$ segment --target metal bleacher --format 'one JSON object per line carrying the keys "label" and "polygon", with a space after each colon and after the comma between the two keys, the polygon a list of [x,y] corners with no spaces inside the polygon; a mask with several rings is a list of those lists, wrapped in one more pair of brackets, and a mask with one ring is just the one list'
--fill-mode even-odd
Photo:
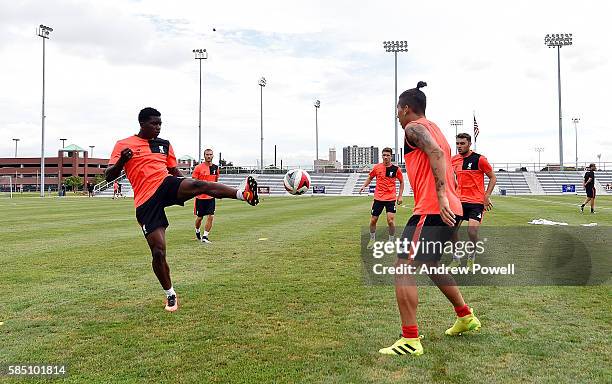
{"label": "metal bleacher", "polygon": [[540,171],[536,172],[536,176],[543,189],[546,194],[558,194],[562,193],[562,184],[571,184],[575,185],[576,193],[580,194],[584,193],[583,181],[584,173],[573,171]]}
{"label": "metal bleacher", "polygon": [[[316,186],[325,186],[325,195],[340,195],[348,179],[350,174],[346,173],[328,174],[321,174],[311,173],[311,185]],[[270,195],[282,195],[287,194],[283,185],[283,174],[255,174],[259,187],[270,187]],[[237,187],[243,181],[246,176],[243,174],[221,174],[218,181],[233,187]],[[312,194],[312,188],[306,193],[307,194]]]}
{"label": "metal bleacher", "polygon": [[[606,190],[606,185],[612,185],[612,171],[596,171],[595,175],[596,179],[596,181],[600,183],[603,188],[602,187],[601,193],[612,194],[612,189],[610,189]],[[599,188],[596,192],[600,193]]]}
{"label": "metal bleacher", "polygon": [[[526,180],[523,172],[497,172],[495,173],[497,180],[497,187],[501,190],[505,190],[508,195],[528,194],[532,193],[530,188]],[[485,183],[488,183],[488,179],[485,177]]]}

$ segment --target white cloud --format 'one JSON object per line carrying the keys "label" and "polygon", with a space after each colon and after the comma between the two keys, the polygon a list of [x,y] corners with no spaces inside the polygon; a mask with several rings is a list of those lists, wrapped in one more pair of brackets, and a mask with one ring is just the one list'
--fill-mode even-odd
{"label": "white cloud", "polygon": [[140,108],[151,105],[161,110],[164,120],[163,137],[170,139],[179,155],[197,156],[198,65],[190,50],[207,47],[210,57],[204,64],[203,146],[211,146],[235,163],[254,164],[259,157],[259,77],[265,75],[269,82],[264,91],[264,127],[265,159],[272,159],[274,143],[285,162],[307,164],[314,156],[314,98],[322,100],[319,119],[320,154],[325,154],[330,146],[361,145],[393,146],[393,56],[382,49],[383,39],[408,40],[409,52],[398,55],[399,91],[413,87],[419,79],[427,81],[428,115],[453,139],[448,119],[464,119],[464,129],[471,132],[472,110],[476,110],[481,132],[477,149],[496,162],[538,161],[533,146],[545,146],[544,161],[556,161],[558,143],[556,52],[542,44],[545,33],[574,32],[574,46],[562,49],[562,70],[565,158],[574,160],[574,130],[570,122],[573,115],[580,115],[579,160],[591,161],[598,152],[607,160],[611,151],[607,109],[612,81],[609,72],[610,55],[606,43],[612,36],[607,18],[612,8],[608,2],[518,1],[505,5],[483,1],[462,3],[448,1],[412,3],[349,1],[179,2],[155,0],[146,2],[46,0],[45,2],[0,2],[0,156],[13,156],[13,137],[20,137],[20,154],[36,156],[40,153],[41,44],[34,31],[41,22],[55,29],[47,45],[47,154],[54,154],[61,136],[84,147],[95,144],[97,155],[108,154],[116,140],[137,132],[136,116]]}

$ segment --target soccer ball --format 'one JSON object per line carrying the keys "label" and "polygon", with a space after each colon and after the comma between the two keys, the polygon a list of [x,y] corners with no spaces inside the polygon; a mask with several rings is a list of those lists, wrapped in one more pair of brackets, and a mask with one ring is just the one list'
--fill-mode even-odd
{"label": "soccer ball", "polygon": [[295,195],[301,195],[305,193],[309,190],[311,182],[310,176],[305,170],[299,169],[295,169],[287,172],[283,179],[283,183],[285,188],[290,194]]}

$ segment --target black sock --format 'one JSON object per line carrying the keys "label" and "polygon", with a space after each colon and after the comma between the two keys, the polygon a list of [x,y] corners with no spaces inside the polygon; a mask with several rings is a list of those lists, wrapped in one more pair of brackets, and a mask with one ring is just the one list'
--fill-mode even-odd
{"label": "black sock", "polygon": [[581,207],[584,208],[585,204],[582,204]]}
{"label": "black sock", "polygon": [[594,208],[591,208],[591,213],[593,213],[594,212]]}

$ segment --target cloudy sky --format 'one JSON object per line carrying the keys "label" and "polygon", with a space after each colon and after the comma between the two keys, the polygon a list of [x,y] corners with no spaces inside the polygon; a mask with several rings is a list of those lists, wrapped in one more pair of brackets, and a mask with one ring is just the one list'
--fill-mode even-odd
{"label": "cloudy sky", "polygon": [[128,0],[82,1],[50,0],[40,1],[0,0],[0,157],[13,156],[15,138],[19,138],[19,156],[40,156],[42,45],[35,28],[41,23],[55,28],[47,44],[46,155],[53,155],[61,145],[59,137],[81,146],[95,145],[95,157],[108,156],[116,140],[138,132],[137,113],[144,106],[154,106],[162,112],[163,125],[161,137],[171,140],[177,154],[197,157],[198,89],[198,65],[191,50],[206,47],[210,58],[203,63],[203,144],[235,163],[254,165],[259,157],[259,77],[265,76],[268,82],[264,92],[264,162],[272,162],[274,143],[285,164],[313,164],[315,143],[314,99],[320,99],[319,130],[321,157],[327,157],[327,148],[336,147],[340,156],[343,145],[394,146],[393,54],[383,51],[383,40],[407,40],[410,50],[398,56],[398,80],[400,92],[423,80],[427,82],[428,118],[437,123],[452,140],[451,119],[463,119],[469,133],[474,109],[481,129],[477,148],[493,162],[537,162],[536,145],[546,148],[541,161],[558,161],[557,52],[544,46],[546,33],[574,33],[574,45],[561,50],[565,161],[572,162],[575,156],[573,116],[580,116],[578,154],[580,161],[593,161],[600,152],[604,161],[612,161],[612,137],[608,106],[612,99],[611,2],[594,0],[576,1],[388,1],[198,1]]}

